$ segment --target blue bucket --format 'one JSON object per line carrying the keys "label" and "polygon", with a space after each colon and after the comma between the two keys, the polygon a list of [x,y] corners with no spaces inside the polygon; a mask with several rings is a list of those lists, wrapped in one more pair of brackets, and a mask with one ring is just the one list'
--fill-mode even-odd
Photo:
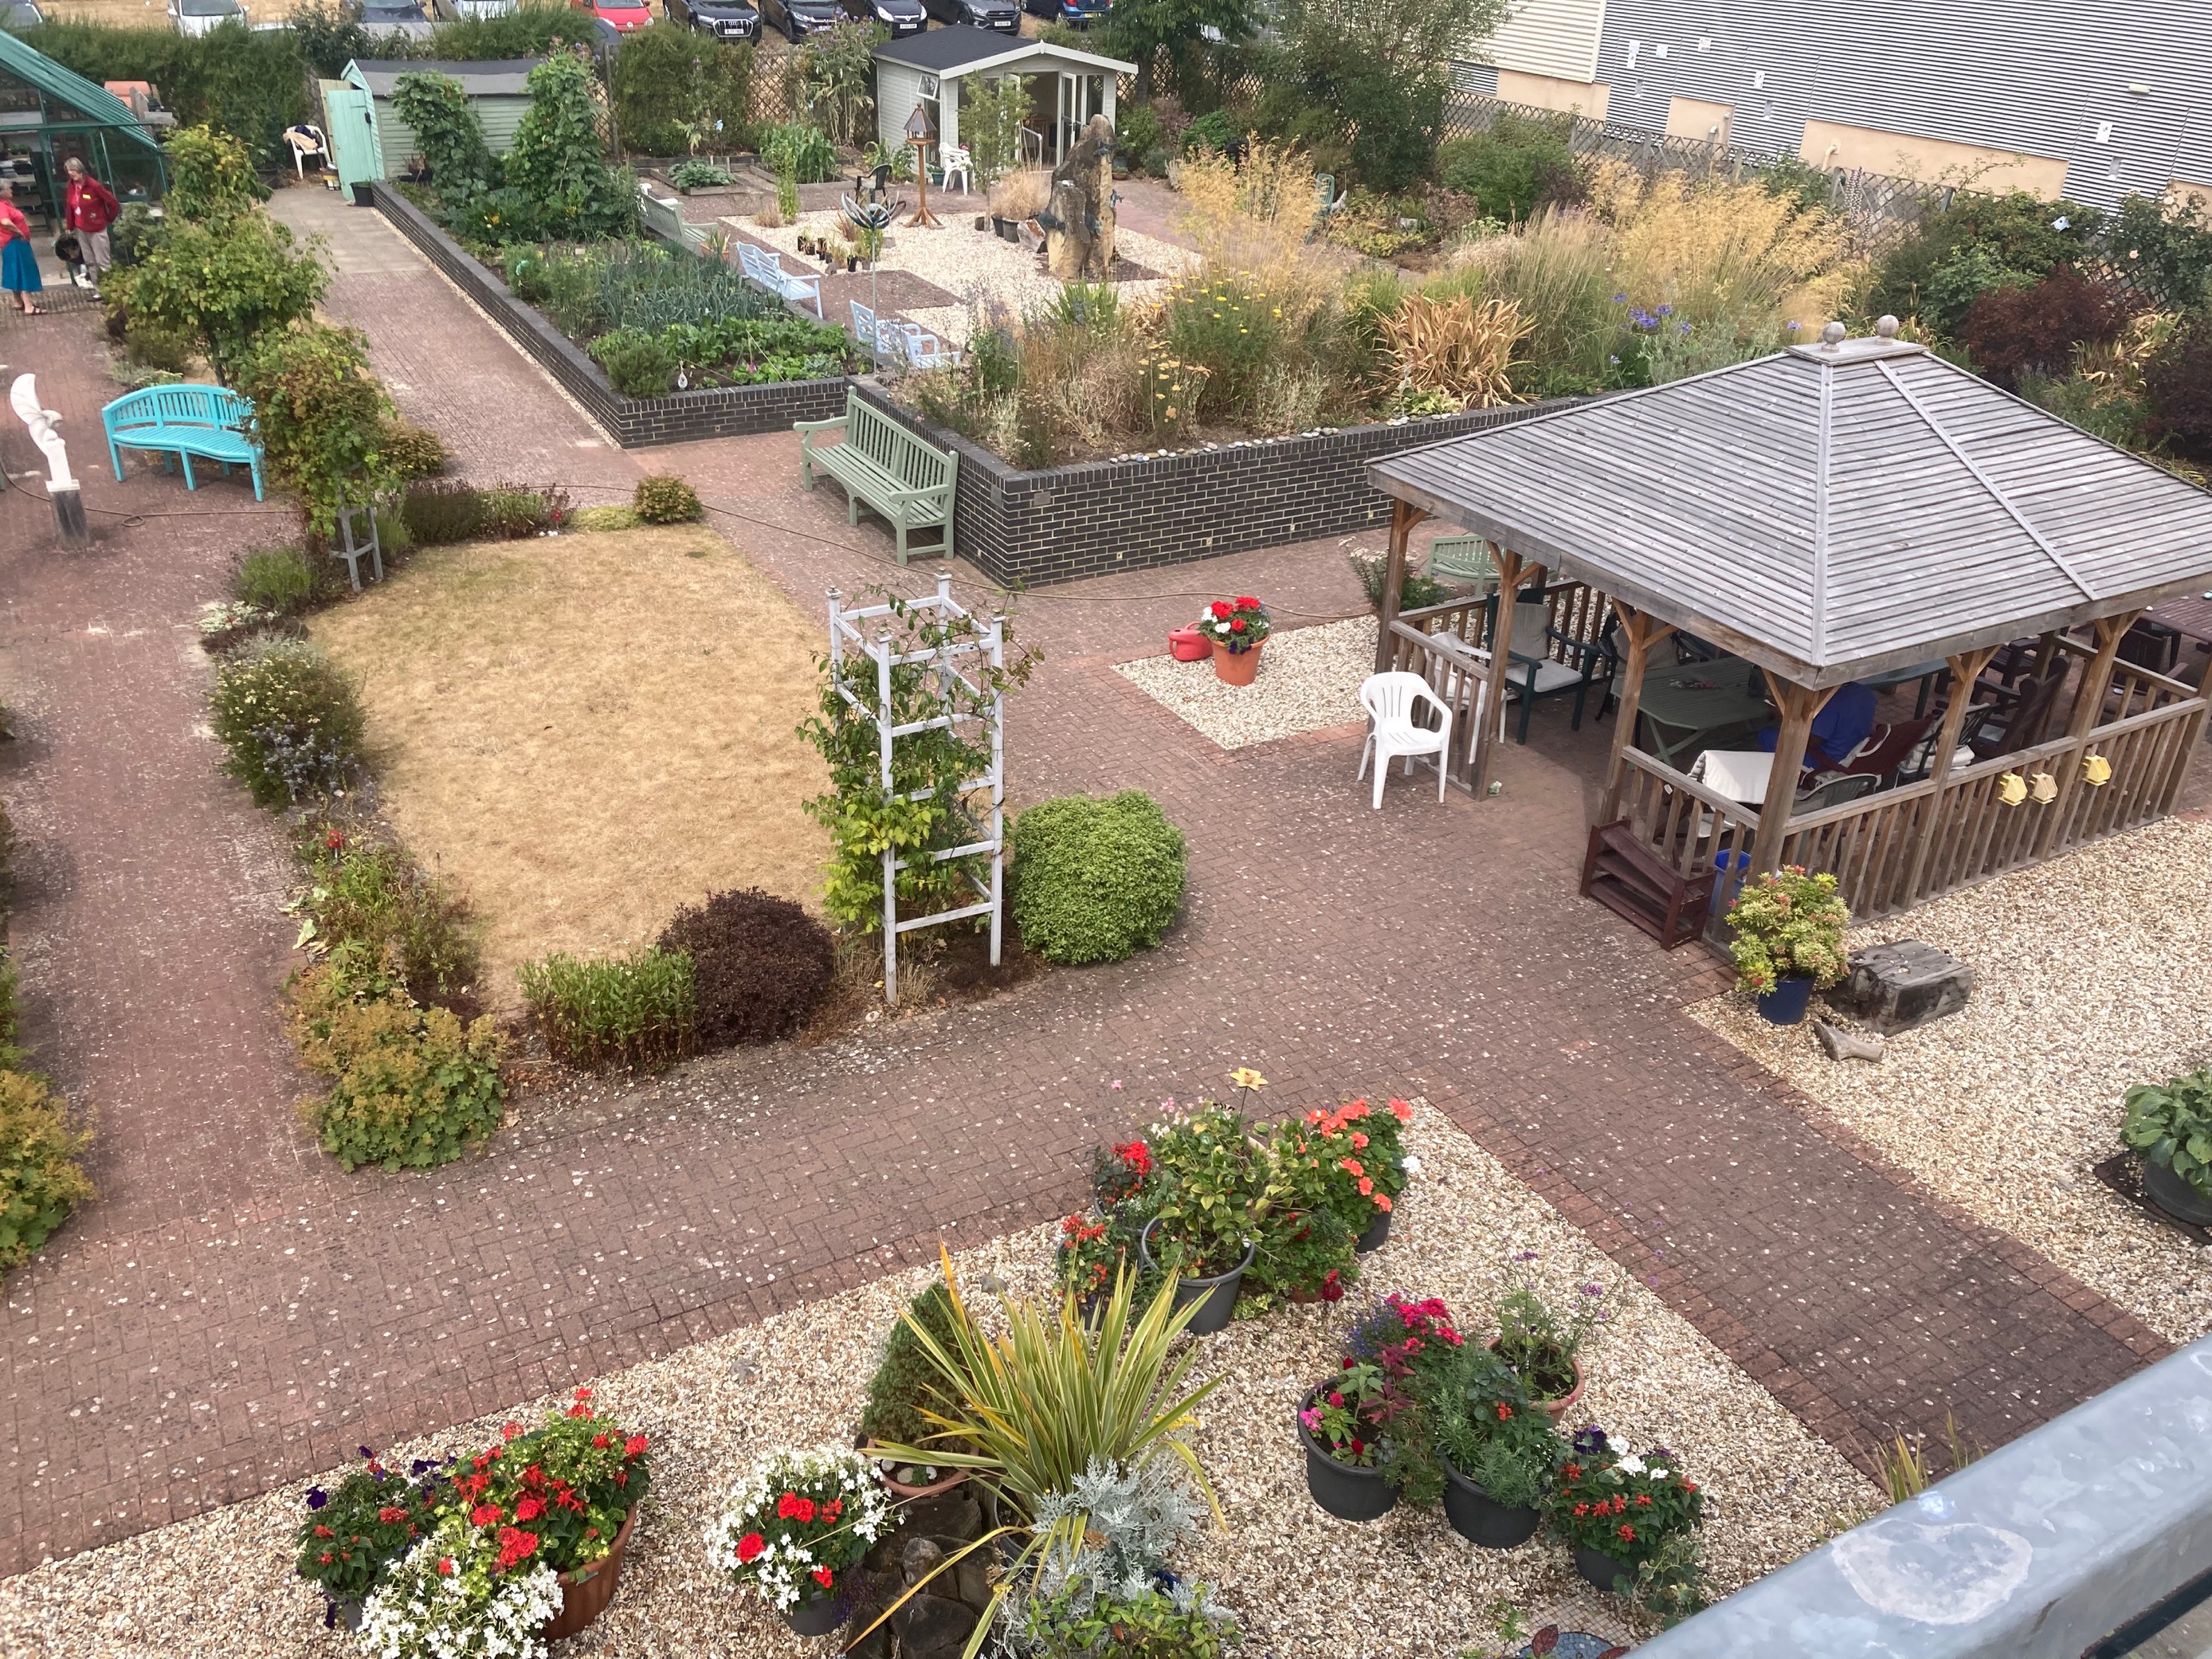
{"label": "blue bucket", "polygon": [[[1716,916],[1723,915],[1740,890],[1745,875],[1750,867],[1752,855],[1748,851],[1724,852],[1714,855],[1714,868],[1720,873],[1714,884],[1709,904],[1709,913]],[[1731,858],[1735,863],[1730,869]]]}
{"label": "blue bucket", "polygon": [[1757,995],[1757,1011],[1765,1020],[1780,1025],[1793,1025],[1805,1019],[1815,981],[1812,975],[1778,977],[1774,990]]}

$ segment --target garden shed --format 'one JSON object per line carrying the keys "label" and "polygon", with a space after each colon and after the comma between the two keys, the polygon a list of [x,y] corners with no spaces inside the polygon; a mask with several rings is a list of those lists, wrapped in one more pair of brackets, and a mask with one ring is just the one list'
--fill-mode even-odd
{"label": "garden shed", "polygon": [[[1833,872],[1855,914],[1875,918],[2161,817],[2172,810],[2207,725],[2205,690],[2122,643],[2156,638],[2134,628],[2159,600],[2212,586],[2212,495],[1910,343],[1885,318],[1875,336],[1851,340],[1833,323],[1815,344],[1389,456],[1369,465],[1371,481],[1395,501],[1377,665],[1422,672],[1459,710],[1503,709],[1509,664],[1577,653],[1613,624],[1619,709],[1589,854],[1610,834],[1640,869],[1662,865],[1694,885],[1715,873],[1796,865]],[[1796,781],[1822,708],[1844,688],[1916,679],[1951,688],[1925,723],[1920,763],[1761,805],[1768,777]],[[1662,757],[1639,745],[1638,703],[1687,685],[1769,714],[1769,756],[1750,752],[1756,787],[1698,775],[1685,744]],[[1401,613],[1407,532],[1431,514],[1487,540],[1502,591],[1543,605],[1462,600]],[[1485,795],[1500,722],[1465,719],[1476,740],[1444,763],[1455,781]]]}
{"label": "garden shed", "polygon": [[906,143],[906,125],[918,105],[928,112],[940,149],[960,145],[962,94],[969,84],[1014,76],[1029,85],[1031,99],[1024,138],[1025,161],[1057,161],[1084,125],[1095,113],[1115,119],[1117,76],[1136,73],[1136,64],[1097,54],[963,24],[896,40],[876,49],[878,141],[890,151]]}
{"label": "garden shed", "polygon": [[416,152],[414,133],[393,110],[392,98],[398,78],[410,73],[439,73],[459,82],[481,123],[491,152],[501,155],[513,147],[516,131],[530,101],[525,82],[541,58],[520,58],[477,62],[356,60],[348,64],[339,82],[323,83],[327,131],[331,137],[342,184],[402,178]]}
{"label": "garden shed", "polygon": [[31,215],[52,214],[59,197],[64,162],[76,156],[123,200],[146,200],[161,194],[167,173],[157,137],[129,105],[101,86],[77,75],[4,30],[0,30],[0,166],[13,182],[15,204]]}

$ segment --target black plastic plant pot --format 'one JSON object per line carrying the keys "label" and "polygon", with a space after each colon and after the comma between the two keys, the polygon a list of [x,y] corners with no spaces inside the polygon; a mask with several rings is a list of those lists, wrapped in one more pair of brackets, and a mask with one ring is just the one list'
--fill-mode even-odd
{"label": "black plastic plant pot", "polygon": [[1447,1461],[1442,1461],[1446,1483],[1443,1503],[1447,1519],[1455,1531],[1482,1548],[1510,1549],[1528,1541],[1536,1532],[1540,1517],[1534,1507],[1508,1507],[1493,1499],[1478,1485],[1463,1476]]}
{"label": "black plastic plant pot", "polygon": [[803,1637],[816,1637],[826,1635],[845,1623],[852,1610],[840,1596],[825,1596],[803,1602],[784,1612],[783,1616],[794,1634]]}
{"label": "black plastic plant pot", "polygon": [[[1177,1282],[1174,1304],[1178,1310],[1196,1301],[1201,1305],[1185,1328],[1192,1334],[1208,1334],[1224,1329],[1232,1320],[1243,1275],[1255,1259],[1255,1244],[1247,1240],[1244,1255],[1238,1266],[1227,1273],[1209,1278],[1181,1278]],[[1140,1259],[1146,1267],[1159,1267],[1149,1249],[1149,1242],[1161,1221],[1158,1217],[1147,1223],[1139,1236]]]}
{"label": "black plastic plant pot", "polygon": [[[1399,1501],[1399,1489],[1375,1468],[1348,1465],[1330,1455],[1315,1439],[1300,1416],[1294,1414],[1293,1420],[1305,1454],[1307,1482],[1310,1496],[1320,1507],[1336,1518],[1353,1522],[1373,1521],[1391,1510]],[[1310,1408],[1318,1396],[1319,1389],[1304,1395],[1299,1410]]]}
{"label": "black plastic plant pot", "polygon": [[1614,1591],[1623,1578],[1633,1583],[1634,1570],[1601,1551],[1577,1544],[1571,1551],[1577,1571],[1589,1583],[1603,1590]]}
{"label": "black plastic plant pot", "polygon": [[1355,1247],[1357,1254],[1365,1255],[1378,1249],[1389,1240],[1395,1210],[1382,1210],[1377,1212],[1357,1241]]}
{"label": "black plastic plant pot", "polygon": [[2142,1161],[2142,1182],[2145,1194],[2160,1209],[2180,1221],[2200,1227],[2212,1227],[2212,1200],[2206,1200],[2186,1180],[2146,1156]]}

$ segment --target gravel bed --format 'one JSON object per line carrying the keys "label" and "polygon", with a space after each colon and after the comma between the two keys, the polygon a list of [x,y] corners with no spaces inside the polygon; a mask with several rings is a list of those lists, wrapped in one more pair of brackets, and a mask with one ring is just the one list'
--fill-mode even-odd
{"label": "gravel bed", "polygon": [[[1454,1656],[1488,1639],[1496,1598],[1510,1598],[1532,1627],[1551,1620],[1625,1640],[1638,1633],[1618,1604],[1581,1584],[1562,1546],[1540,1541],[1509,1553],[1479,1551],[1449,1532],[1439,1512],[1401,1510],[1368,1527],[1333,1521],[1310,1502],[1290,1416],[1303,1387],[1327,1371],[1358,1295],[1390,1289],[1444,1296],[1477,1335],[1511,1251],[1534,1248],[1545,1283],[1564,1297],[1586,1279],[1604,1283],[1615,1316],[1585,1352],[1588,1414],[1638,1447],[1664,1443],[1709,1492],[1708,1550],[1717,1583],[1729,1589],[1781,1565],[1877,1501],[1864,1480],[1640,1284],[1630,1279],[1468,1139],[1425,1110],[1408,1133],[1425,1169],[1401,1204],[1393,1242],[1368,1260],[1362,1291],[1336,1308],[1291,1309],[1211,1337],[1200,1370],[1231,1377],[1204,1409],[1195,1443],[1219,1490],[1231,1531],[1205,1535],[1178,1565],[1218,1586],[1251,1634],[1245,1652],[1266,1659],[1364,1659],[1371,1654]],[[562,1653],[757,1659],[836,1652],[835,1638],[803,1642],[708,1568],[701,1538],[721,1491],[761,1446],[842,1439],[857,1415],[884,1331],[928,1273],[915,1268],[593,1382],[598,1403],[657,1441],[653,1491],[635,1527],[617,1596],[608,1612]],[[0,1652],[80,1659],[254,1659],[354,1654],[349,1638],[320,1630],[320,1597],[290,1573],[290,1540],[305,1482],[27,1572],[0,1585]],[[1018,1293],[1044,1286],[1053,1227],[1011,1234],[955,1258],[965,1284],[994,1273]],[[549,1399],[385,1451],[395,1459],[477,1449],[506,1417],[535,1420]]]}
{"label": "gravel bed", "polygon": [[[958,306],[918,307],[902,313],[952,344],[965,344],[976,311],[1001,310],[1016,317],[1054,302],[1062,285],[1043,270],[1037,255],[988,232],[975,232],[969,221],[947,218],[941,231],[896,227],[886,237],[881,270],[908,271],[960,299]],[[1165,289],[1165,274],[1182,270],[1195,257],[1188,250],[1124,228],[1116,232],[1118,257],[1163,274],[1162,279],[1121,283],[1116,289],[1124,302],[1156,298]],[[820,264],[797,256],[797,240],[802,233],[812,237],[836,236],[843,222],[842,211],[803,213],[795,223],[769,228],[742,218],[730,222],[789,256],[804,270],[819,270]]]}
{"label": "gravel bed", "polygon": [[1210,659],[1184,664],[1165,655],[1116,665],[1117,671],[1223,749],[1237,749],[1364,719],[1357,693],[1373,670],[1377,622],[1370,616],[1275,632],[1263,646],[1256,680],[1250,687],[1232,687],[1219,681]]}
{"label": "gravel bed", "polygon": [[2212,822],[2171,820],[1952,895],[1850,935],[1851,948],[1905,938],[1924,940],[1975,964],[1980,981],[1966,1009],[1932,1025],[1889,1037],[1881,1062],[1828,1061],[1812,1024],[1778,1028],[1759,1019],[1747,998],[1729,994],[1692,1008],[1692,1015],[1812,1097],[1942,1196],[2033,1248],[2172,1341],[2189,1341],[2212,1329],[2212,1249],[2193,1244],[2110,1192],[2091,1170],[2118,1150],[2124,1091],[2212,1059]]}

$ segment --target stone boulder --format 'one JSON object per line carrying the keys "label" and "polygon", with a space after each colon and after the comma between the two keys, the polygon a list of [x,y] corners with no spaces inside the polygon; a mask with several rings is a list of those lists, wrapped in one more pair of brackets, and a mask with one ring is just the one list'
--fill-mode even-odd
{"label": "stone boulder", "polygon": [[1046,261],[1050,274],[1063,282],[1101,283],[1108,280],[1115,261],[1115,214],[1111,169],[1115,131],[1103,114],[1091,117],[1067,155],[1054,170],[1048,206],[1036,216],[1046,233]]}
{"label": "stone boulder", "polygon": [[1960,1011],[1968,1003],[1977,978],[1973,966],[1936,947],[1915,939],[1873,946],[1850,955],[1850,977],[1840,997],[1856,1018],[1877,1031],[1889,1035],[1917,1028]]}

